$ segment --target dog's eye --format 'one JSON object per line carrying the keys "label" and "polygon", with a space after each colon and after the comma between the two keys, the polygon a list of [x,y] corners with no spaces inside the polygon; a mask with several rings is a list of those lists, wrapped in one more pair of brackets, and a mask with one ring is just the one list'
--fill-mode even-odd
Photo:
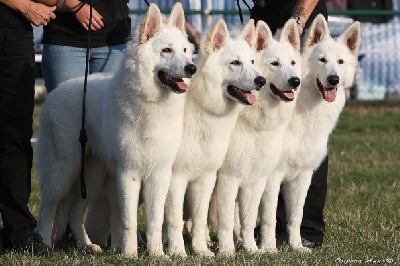
{"label": "dog's eye", "polygon": [[292,67],[293,66],[297,64],[296,63],[293,59],[291,62]]}
{"label": "dog's eye", "polygon": [[172,51],[172,49],[168,47],[167,48],[163,48],[162,51],[162,52],[167,53],[171,53]]}
{"label": "dog's eye", "polygon": [[322,58],[324,57],[320,58],[319,57],[319,61],[323,63],[327,63],[327,62],[326,58]]}
{"label": "dog's eye", "polygon": [[254,60],[251,60],[251,64],[254,64]]}
{"label": "dog's eye", "polygon": [[339,59],[338,62],[340,64],[344,64],[344,60],[343,59]]}
{"label": "dog's eye", "polygon": [[187,48],[184,48],[184,53],[188,52],[187,51]]}
{"label": "dog's eye", "polygon": [[238,66],[242,64],[239,60],[235,60],[230,63],[230,64]]}
{"label": "dog's eye", "polygon": [[270,64],[274,66],[279,66],[279,64],[280,66],[279,61],[274,61]]}

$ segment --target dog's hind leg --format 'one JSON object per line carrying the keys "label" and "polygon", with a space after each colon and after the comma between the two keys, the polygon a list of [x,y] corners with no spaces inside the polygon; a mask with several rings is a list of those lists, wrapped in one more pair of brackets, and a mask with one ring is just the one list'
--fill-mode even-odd
{"label": "dog's hind leg", "polygon": [[218,227],[217,231],[219,244],[219,255],[224,256],[230,256],[234,255],[235,249],[233,235],[234,226],[235,222],[235,212],[236,198],[238,193],[239,187],[239,182],[230,176],[224,175],[218,175],[218,178],[216,184],[215,192],[217,208],[217,217]]}
{"label": "dog's hind leg", "polygon": [[187,183],[186,178],[178,176],[172,176],[169,189],[166,200],[165,207],[165,224],[168,246],[167,253],[170,255],[175,255],[183,257],[186,257],[186,254],[182,232],[183,230],[183,204],[185,196],[185,192],[187,187]]}
{"label": "dog's hind leg", "polygon": [[297,251],[304,252],[312,252],[308,247],[303,247],[301,239],[300,230],[303,214],[303,209],[308,190],[310,185],[313,172],[308,170],[307,172],[303,172],[293,180],[291,180],[284,184],[284,195],[286,212],[287,220],[287,228],[289,235],[289,243],[290,247]]}
{"label": "dog's hind leg", "polygon": [[189,193],[189,197],[191,202],[190,211],[193,220],[192,239],[192,247],[194,251],[202,256],[209,257],[214,256],[214,253],[210,251],[207,245],[207,239],[206,232],[208,235],[207,224],[207,219],[209,206],[212,193],[215,186],[217,172],[210,172],[205,174],[204,174],[189,184],[187,193]]}
{"label": "dog's hind leg", "polygon": [[93,201],[89,204],[85,226],[88,235],[91,241],[99,245],[106,246],[107,244],[108,238],[110,234],[110,222],[109,218],[111,214],[111,210],[110,203],[105,191],[100,193],[100,195]]}
{"label": "dog's hind leg", "polygon": [[261,231],[261,239],[260,248],[268,252],[273,253],[277,252],[276,243],[276,212],[278,201],[278,197],[283,176],[283,173],[275,173],[268,178],[266,184],[260,203],[261,221],[260,227]]}
{"label": "dog's hind leg", "polygon": [[265,180],[266,179],[262,178],[251,184],[245,184],[240,188],[238,196],[239,208],[240,221],[241,225],[242,245],[245,250],[249,252],[259,252],[254,236],[254,228],[256,227],[256,223],[259,205],[261,198],[263,192],[265,187]]}
{"label": "dog's hind leg", "polygon": [[145,209],[147,224],[147,229],[146,233],[147,239],[147,246],[148,252],[150,256],[165,256],[163,251],[162,236],[162,227],[164,216],[164,208],[169,186],[171,175],[171,170],[160,169],[160,171],[156,171],[144,181],[144,197]]}
{"label": "dog's hind leg", "polygon": [[37,231],[41,236],[43,239],[43,243],[44,243],[50,247],[52,247],[53,239],[53,226],[55,217],[57,212],[58,204],[61,199],[50,198],[48,196],[46,199],[42,198],[40,208],[40,214],[38,218],[38,224]]}
{"label": "dog's hind leg", "polygon": [[79,185],[75,186],[75,193],[71,193],[69,196],[74,197],[72,200],[73,203],[70,210],[69,217],[69,223],[78,245],[82,249],[87,250],[95,252],[100,252],[101,250],[100,246],[92,243],[87,234],[84,225],[84,215],[86,211],[88,204],[92,201],[99,195],[104,183],[105,178],[107,174],[106,170],[101,161],[98,160],[93,157],[87,156],[85,163],[85,175],[87,191],[87,199],[82,199],[80,196],[80,190],[78,189]]}
{"label": "dog's hind leg", "polygon": [[73,171],[73,167],[69,167],[71,164],[58,164],[53,161],[53,164],[48,166],[45,170],[42,168],[41,185],[41,201],[39,214],[37,231],[42,237],[45,244],[51,247],[56,237],[58,238],[64,233],[59,230],[64,230],[67,223],[69,206],[68,207],[69,201],[65,200],[65,196],[71,193],[72,185],[76,176]]}

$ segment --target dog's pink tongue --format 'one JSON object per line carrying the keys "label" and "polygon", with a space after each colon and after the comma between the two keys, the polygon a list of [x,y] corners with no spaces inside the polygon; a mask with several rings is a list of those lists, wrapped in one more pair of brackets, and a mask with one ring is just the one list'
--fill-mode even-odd
{"label": "dog's pink tongue", "polygon": [[287,99],[292,100],[294,99],[294,92],[293,91],[289,91],[287,92],[283,92],[284,95]]}
{"label": "dog's pink tongue", "polygon": [[245,98],[250,105],[253,105],[256,101],[256,96],[251,93],[252,92],[248,92],[244,94]]}
{"label": "dog's pink tongue", "polygon": [[336,95],[336,89],[334,88],[330,89],[325,89],[324,92],[324,99],[328,102],[330,103],[331,102],[335,101]]}
{"label": "dog's pink tongue", "polygon": [[184,81],[178,81],[176,84],[178,85],[179,89],[183,90],[187,90],[188,86]]}

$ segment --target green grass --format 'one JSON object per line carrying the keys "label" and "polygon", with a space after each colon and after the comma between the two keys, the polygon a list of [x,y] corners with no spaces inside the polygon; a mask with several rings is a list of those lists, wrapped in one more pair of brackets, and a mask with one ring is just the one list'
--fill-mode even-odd
{"label": "green grass", "polygon": [[[315,250],[310,254],[300,254],[292,251],[286,247],[280,247],[278,253],[273,255],[251,255],[239,250],[235,257],[228,259],[204,259],[192,254],[186,259],[174,258],[167,262],[148,257],[144,247],[140,247],[139,258],[134,260],[127,259],[109,251],[99,254],[86,254],[72,247],[65,248],[61,254],[50,258],[41,258],[12,253],[0,255],[0,265],[165,265],[316,265],[355,264],[365,263],[374,264],[400,264],[400,175],[399,170],[400,160],[400,102],[368,103],[351,103],[346,106],[338,124],[330,139],[329,150],[330,160],[327,201],[325,211],[325,217],[327,229],[323,248]],[[33,214],[37,216],[40,197],[36,180],[36,172],[33,168],[34,181],[30,205]],[[144,233],[143,213],[139,222],[141,233]],[[37,128],[37,121],[38,113],[36,113],[34,127]]]}

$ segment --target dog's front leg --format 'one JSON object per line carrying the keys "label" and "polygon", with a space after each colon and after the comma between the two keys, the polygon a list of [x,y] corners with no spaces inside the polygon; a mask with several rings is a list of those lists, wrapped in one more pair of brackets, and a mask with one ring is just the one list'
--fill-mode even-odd
{"label": "dog's front leg", "polygon": [[280,172],[276,172],[271,175],[267,180],[266,184],[265,189],[262,196],[260,205],[261,219],[260,232],[261,230],[261,241],[260,248],[268,252],[273,253],[277,252],[276,243],[276,213],[280,188],[282,179],[284,174]]}
{"label": "dog's front leg", "polygon": [[256,227],[256,223],[259,205],[261,198],[263,192],[265,187],[265,179],[260,177],[256,182],[249,184],[244,184],[240,189],[238,197],[239,205],[239,212],[241,224],[242,245],[245,250],[252,253],[259,252],[254,236],[254,228]]}
{"label": "dog's front leg", "polygon": [[307,172],[303,172],[295,179],[285,183],[284,188],[284,195],[286,212],[287,220],[287,228],[289,236],[289,243],[290,247],[297,251],[304,252],[311,252],[311,248],[303,247],[301,239],[300,230],[303,214],[303,209],[309,186],[310,186],[313,172],[308,170]]}
{"label": "dog's front leg", "polygon": [[164,215],[164,209],[166,198],[168,191],[170,182],[171,174],[171,169],[160,169],[160,171],[155,171],[152,176],[147,178],[144,183],[144,189],[145,205],[147,224],[147,230],[146,234],[147,238],[147,246],[148,252],[150,256],[165,256],[163,251],[162,238],[162,227]]}
{"label": "dog's front leg", "polygon": [[235,249],[233,237],[233,233],[235,220],[235,202],[237,195],[239,187],[238,181],[234,177],[225,175],[219,175],[216,184],[215,192],[216,196],[217,206],[217,216],[218,226],[217,233],[218,231],[219,253],[220,256],[230,256],[234,255]]}
{"label": "dog's front leg", "polygon": [[165,223],[168,246],[168,255],[176,255],[184,257],[186,256],[184,241],[182,233],[183,229],[183,204],[186,190],[187,186],[187,182],[186,178],[181,177],[172,175],[165,205]]}
{"label": "dog's front leg", "polygon": [[214,253],[209,250],[207,244],[207,238],[206,234],[209,231],[204,229],[207,227],[207,218],[209,205],[212,193],[215,186],[216,177],[217,173],[213,171],[208,173],[204,174],[189,184],[188,190],[190,201],[190,206],[193,223],[192,236],[192,247],[195,252],[203,256],[210,257],[214,256]]}
{"label": "dog's front leg", "polygon": [[122,248],[121,250],[122,254],[128,257],[137,257],[137,213],[141,181],[138,174],[134,171],[125,171],[118,175],[117,184],[117,188],[118,198],[121,208],[121,228]]}

